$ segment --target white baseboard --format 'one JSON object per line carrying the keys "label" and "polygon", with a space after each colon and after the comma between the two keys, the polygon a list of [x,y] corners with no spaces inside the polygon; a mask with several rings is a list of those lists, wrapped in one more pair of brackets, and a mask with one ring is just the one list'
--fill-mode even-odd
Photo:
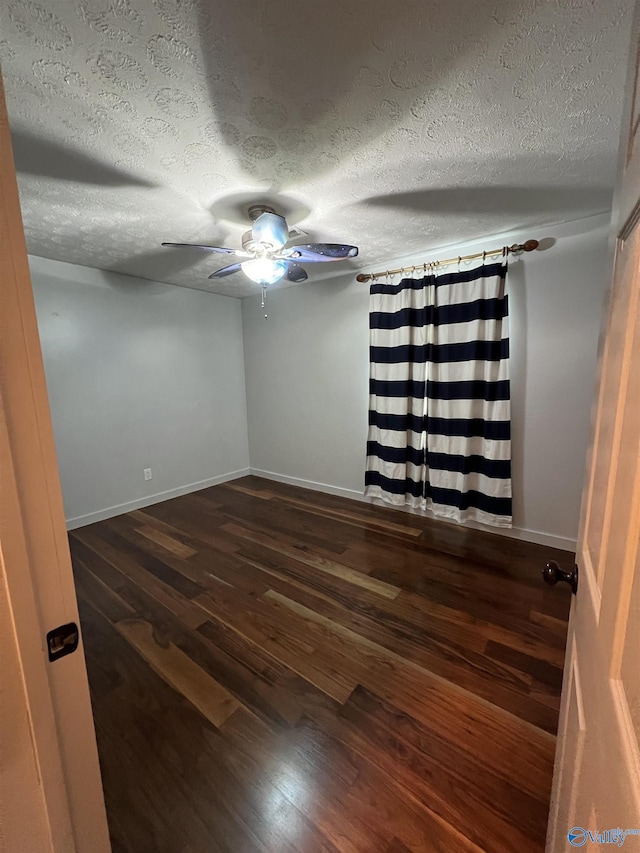
{"label": "white baseboard", "polygon": [[252,468],[250,470],[251,475],[299,487],[322,492],[365,502],[368,502],[362,492],[345,488],[303,479],[292,477],[258,469]]}
{"label": "white baseboard", "polygon": [[[504,528],[493,527],[472,521],[468,521],[464,526],[492,534],[528,542],[575,553],[577,542],[573,539],[543,532],[520,527]],[[442,519],[429,515],[430,518],[448,523],[455,523]]]}
{"label": "white baseboard", "polygon": [[[446,519],[437,518],[431,513],[410,508],[395,507],[378,500],[367,498],[359,491],[279,474],[273,472],[250,468],[250,474],[256,476],[290,485],[340,496],[370,504],[395,509],[401,512],[408,512],[450,524],[456,523]],[[576,540],[571,538],[520,527],[504,528],[495,528],[473,522],[468,522],[464,526],[490,533],[572,552],[576,550]]]}
{"label": "white baseboard", "polygon": [[493,528],[470,522],[466,525],[487,532],[533,543],[570,552],[575,555],[578,540],[520,527],[504,528]]}
{"label": "white baseboard", "polygon": [[139,509],[167,500],[249,475],[251,469],[245,468],[165,491],[127,502],[66,520],[67,529],[70,530],[114,517],[134,510]]}

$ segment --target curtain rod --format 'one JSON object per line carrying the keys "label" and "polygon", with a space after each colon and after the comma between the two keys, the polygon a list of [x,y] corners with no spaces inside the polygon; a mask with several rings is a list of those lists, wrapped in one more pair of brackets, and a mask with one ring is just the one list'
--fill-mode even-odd
{"label": "curtain rod", "polygon": [[423,267],[425,274],[427,269],[433,266],[444,265],[482,258],[493,255],[504,254],[518,254],[522,252],[530,252],[536,249],[539,244],[538,240],[532,239],[520,244],[515,244],[495,249],[457,257],[417,265],[412,265],[391,270],[384,270],[379,272],[366,274],[362,273],[357,275],[356,280],[359,282],[365,282],[379,278],[383,276],[390,276],[407,272],[415,272],[417,268]]}

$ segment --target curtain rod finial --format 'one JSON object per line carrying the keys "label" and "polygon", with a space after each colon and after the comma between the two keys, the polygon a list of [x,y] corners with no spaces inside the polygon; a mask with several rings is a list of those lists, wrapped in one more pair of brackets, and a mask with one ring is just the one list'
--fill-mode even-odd
{"label": "curtain rod finial", "polygon": [[370,275],[361,273],[356,276],[356,281],[361,283],[364,282],[368,281],[371,277]]}
{"label": "curtain rod finial", "polygon": [[512,246],[507,247],[508,253],[515,254],[519,254],[524,251],[525,252],[530,252],[538,248],[540,242],[534,239],[530,239],[521,244],[514,243]]}

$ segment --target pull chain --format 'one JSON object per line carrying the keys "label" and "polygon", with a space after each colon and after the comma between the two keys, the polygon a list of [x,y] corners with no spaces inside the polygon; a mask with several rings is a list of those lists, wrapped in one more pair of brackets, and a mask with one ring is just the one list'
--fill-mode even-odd
{"label": "pull chain", "polygon": [[267,319],[268,317],[266,310],[266,300],[267,290],[266,285],[263,285],[262,290],[262,297],[261,306],[264,311],[264,319]]}

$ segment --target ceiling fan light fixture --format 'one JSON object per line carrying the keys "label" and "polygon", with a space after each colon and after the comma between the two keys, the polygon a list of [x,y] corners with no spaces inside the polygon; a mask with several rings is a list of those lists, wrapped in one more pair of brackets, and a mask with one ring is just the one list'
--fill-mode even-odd
{"label": "ceiling fan light fixture", "polygon": [[274,284],[282,279],[286,274],[288,265],[286,261],[266,258],[257,258],[243,262],[241,265],[243,272],[253,281],[263,286]]}
{"label": "ceiling fan light fixture", "polygon": [[272,251],[278,251],[283,248],[289,239],[289,232],[286,220],[281,216],[274,213],[264,212],[254,222],[252,229],[253,238],[256,245],[262,245]]}
{"label": "ceiling fan light fixture", "polygon": [[237,259],[248,259],[229,264],[211,273],[209,279],[221,279],[242,271],[248,279],[261,287],[264,304],[267,287],[284,279],[293,284],[299,284],[309,278],[302,264],[341,261],[358,255],[358,248],[347,244],[327,243],[311,243],[286,247],[290,240],[306,234],[295,227],[290,230],[284,217],[276,214],[275,210],[263,203],[253,205],[246,211],[254,226],[242,236],[242,250],[201,244],[163,243],[164,246],[196,249],[227,255],[235,255]]}

